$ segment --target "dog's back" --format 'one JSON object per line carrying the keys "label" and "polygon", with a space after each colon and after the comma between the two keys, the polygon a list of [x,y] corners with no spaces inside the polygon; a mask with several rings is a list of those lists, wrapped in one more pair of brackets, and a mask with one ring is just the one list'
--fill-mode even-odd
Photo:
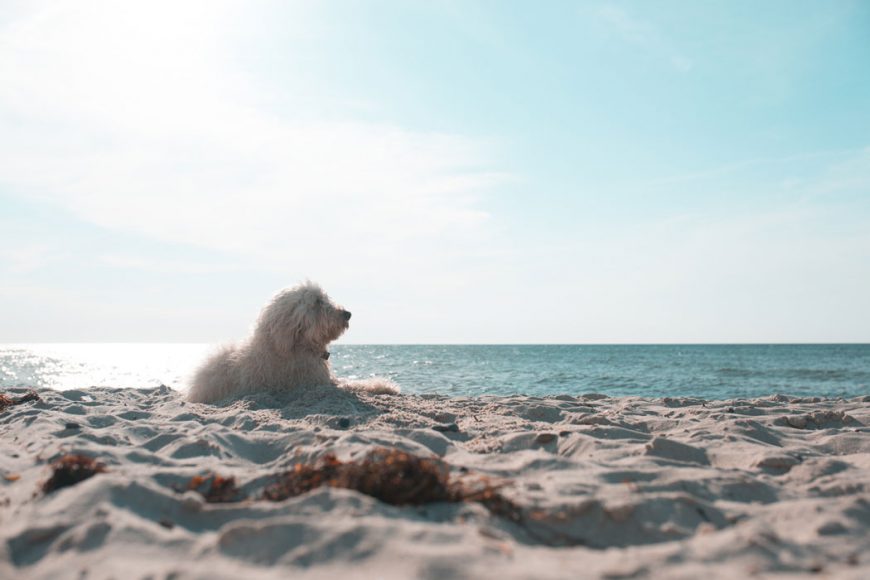
{"label": "dog's back", "polygon": [[189,402],[208,403],[220,400],[234,394],[238,386],[238,378],[237,365],[235,360],[236,348],[232,346],[223,346],[206,361],[196,372],[192,380],[192,386],[188,396]]}

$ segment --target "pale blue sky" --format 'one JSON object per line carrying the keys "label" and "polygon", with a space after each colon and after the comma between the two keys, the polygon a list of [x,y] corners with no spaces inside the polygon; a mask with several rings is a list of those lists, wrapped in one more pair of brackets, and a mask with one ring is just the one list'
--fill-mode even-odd
{"label": "pale blue sky", "polygon": [[355,314],[345,342],[870,342],[870,15],[867,2],[521,2],[1,2],[0,19],[0,341],[221,341],[244,335],[263,302],[277,289],[305,278],[315,279]]}

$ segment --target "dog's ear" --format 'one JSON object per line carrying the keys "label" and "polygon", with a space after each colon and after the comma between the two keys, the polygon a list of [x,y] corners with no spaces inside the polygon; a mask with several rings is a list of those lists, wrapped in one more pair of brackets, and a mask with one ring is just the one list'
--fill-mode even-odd
{"label": "dog's ear", "polygon": [[279,352],[288,353],[302,340],[304,328],[303,319],[294,301],[290,296],[279,294],[261,313],[256,332],[268,340],[275,350]]}
{"label": "dog's ear", "polygon": [[293,325],[288,321],[283,324],[278,320],[269,325],[268,332],[269,338],[276,350],[280,352],[289,353],[300,340],[302,331],[300,325]]}

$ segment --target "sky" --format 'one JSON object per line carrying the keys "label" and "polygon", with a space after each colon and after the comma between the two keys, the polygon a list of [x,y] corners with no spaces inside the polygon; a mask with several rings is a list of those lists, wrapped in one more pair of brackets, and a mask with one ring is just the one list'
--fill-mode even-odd
{"label": "sky", "polygon": [[0,342],[219,342],[245,337],[261,306],[279,289],[311,278],[354,314],[345,343],[575,343],[870,342],[870,3],[859,1],[562,2],[478,1],[168,2],[56,2],[0,0]]}

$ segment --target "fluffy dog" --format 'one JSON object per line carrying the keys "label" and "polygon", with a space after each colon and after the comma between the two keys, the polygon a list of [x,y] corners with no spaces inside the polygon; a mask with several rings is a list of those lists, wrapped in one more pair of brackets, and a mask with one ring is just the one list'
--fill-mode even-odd
{"label": "fluffy dog", "polygon": [[294,287],[280,291],[262,310],[252,335],[241,345],[223,347],[206,361],[194,375],[188,398],[191,402],[209,403],[231,397],[237,397],[256,392],[285,390],[328,385],[376,393],[398,393],[398,387],[387,379],[371,379],[360,381],[342,381],[333,375],[326,346],[341,335],[348,327],[351,313],[333,302],[319,286],[312,282],[305,282]]}

